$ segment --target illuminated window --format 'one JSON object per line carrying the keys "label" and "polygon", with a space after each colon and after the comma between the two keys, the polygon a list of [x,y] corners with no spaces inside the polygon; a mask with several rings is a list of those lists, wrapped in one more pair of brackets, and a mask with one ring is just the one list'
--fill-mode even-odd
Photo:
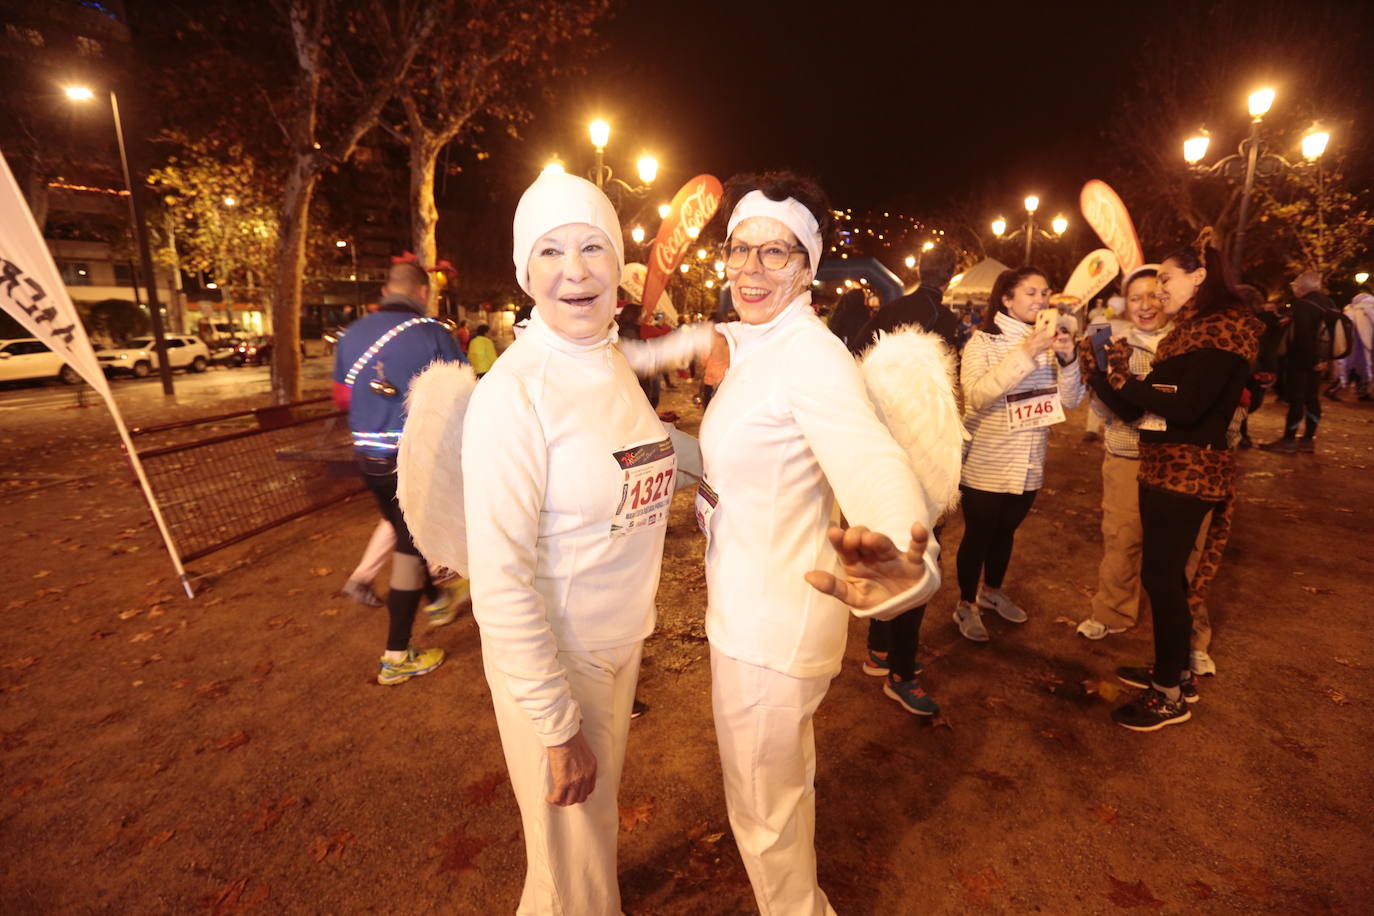
{"label": "illuminated window", "polygon": [[97,40],[83,36],[77,36],[77,50],[79,55],[85,57],[98,57],[103,56],[103,47]]}
{"label": "illuminated window", "polygon": [[58,261],[59,272],[65,285],[70,286],[87,286],[92,285],[89,264],[82,262]]}
{"label": "illuminated window", "polygon": [[18,26],[13,24],[6,24],[7,36],[13,41],[25,43],[38,48],[45,47],[45,41],[41,32],[34,28]]}

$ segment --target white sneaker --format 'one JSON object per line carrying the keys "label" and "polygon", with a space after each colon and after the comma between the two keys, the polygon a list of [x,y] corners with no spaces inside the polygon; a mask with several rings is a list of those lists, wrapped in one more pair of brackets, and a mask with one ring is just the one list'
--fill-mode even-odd
{"label": "white sneaker", "polygon": [[1214,676],[1216,673],[1216,667],[1214,662],[1211,658],[1208,653],[1194,650],[1190,654],[1190,667],[1194,674],[1198,676]]}
{"label": "white sneaker", "polygon": [[993,610],[1006,620],[1015,623],[1024,623],[1028,618],[1026,612],[1012,601],[1005,593],[998,589],[980,585],[977,595],[977,604],[983,608]]}
{"label": "white sneaker", "polygon": [[1077,633],[1090,640],[1099,640],[1108,635],[1113,635],[1125,632],[1125,628],[1111,628],[1091,617],[1081,622],[1077,628]]}
{"label": "white sneaker", "polygon": [[964,637],[973,641],[985,642],[989,640],[989,635],[982,621],[980,612],[978,608],[966,601],[960,600],[953,613],[953,619]]}

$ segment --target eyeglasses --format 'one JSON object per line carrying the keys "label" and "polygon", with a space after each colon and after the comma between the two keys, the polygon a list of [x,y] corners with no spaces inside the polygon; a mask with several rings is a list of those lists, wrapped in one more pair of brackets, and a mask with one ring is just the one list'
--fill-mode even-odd
{"label": "eyeglasses", "polygon": [[786,267],[793,253],[803,253],[807,250],[797,245],[791,245],[781,240],[772,240],[753,246],[738,242],[728,242],[721,245],[721,257],[729,270],[740,270],[746,266],[751,252],[757,251],[759,263],[766,270],[780,270]]}

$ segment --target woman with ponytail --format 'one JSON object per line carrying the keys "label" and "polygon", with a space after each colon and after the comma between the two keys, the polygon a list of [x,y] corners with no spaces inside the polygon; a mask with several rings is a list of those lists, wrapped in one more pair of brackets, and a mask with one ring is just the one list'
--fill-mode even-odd
{"label": "woman with ponytail", "polygon": [[[1195,247],[1180,248],[1162,261],[1158,276],[1160,306],[1175,328],[1158,346],[1150,374],[1139,380],[1129,372],[1129,352],[1124,339],[1112,342],[1107,373],[1094,373],[1088,381],[1094,392],[1125,421],[1140,420],[1139,502],[1142,530],[1141,580],[1152,604],[1155,656],[1153,666],[1118,668],[1118,679],[1145,692],[1111,713],[1116,723],[1135,731],[1152,731],[1190,719],[1188,705],[1198,699],[1189,660],[1191,620],[1190,602],[1204,600],[1230,531],[1235,464],[1227,433],[1257,352],[1262,325],[1249,312],[1231,281],[1226,263],[1204,234]],[[1185,569],[1201,524],[1209,511],[1215,513],[1191,588]]]}

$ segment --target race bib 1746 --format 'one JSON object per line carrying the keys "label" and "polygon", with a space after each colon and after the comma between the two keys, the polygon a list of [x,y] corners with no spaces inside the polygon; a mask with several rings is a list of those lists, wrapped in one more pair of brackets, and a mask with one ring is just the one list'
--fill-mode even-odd
{"label": "race bib 1746", "polygon": [[1056,424],[1066,419],[1057,387],[1050,387],[1031,391],[1007,394],[1006,405],[1009,428],[1013,432]]}

